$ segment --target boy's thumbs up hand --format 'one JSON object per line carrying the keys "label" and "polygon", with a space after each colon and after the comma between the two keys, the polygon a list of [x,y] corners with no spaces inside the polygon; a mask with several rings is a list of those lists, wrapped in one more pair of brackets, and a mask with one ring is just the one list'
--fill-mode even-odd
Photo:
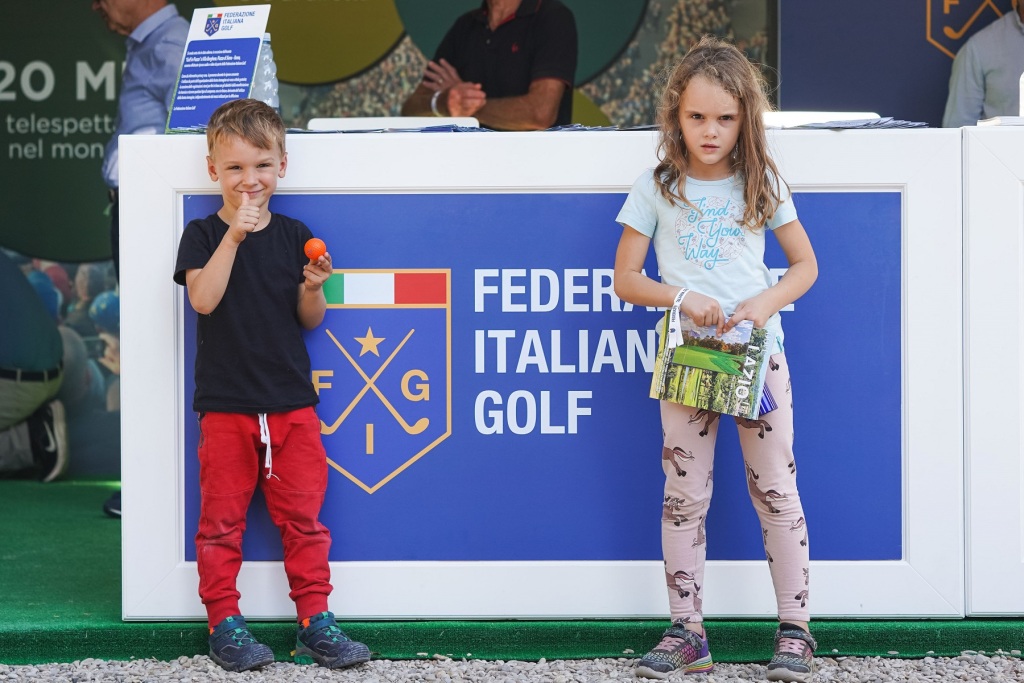
{"label": "boy's thumbs up hand", "polygon": [[260,207],[250,203],[249,193],[245,192],[241,192],[242,200],[237,210],[233,221],[229,229],[229,233],[238,244],[245,239],[246,235],[256,229],[260,216]]}

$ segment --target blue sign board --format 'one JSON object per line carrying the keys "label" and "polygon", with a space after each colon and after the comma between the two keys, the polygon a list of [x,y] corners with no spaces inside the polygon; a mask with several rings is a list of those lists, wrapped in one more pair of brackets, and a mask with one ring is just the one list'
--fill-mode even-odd
{"label": "blue sign board", "polygon": [[[612,263],[621,228],[614,222],[623,193],[539,194],[282,194],[273,199],[273,210],[301,219],[329,246],[340,285],[328,294],[329,309],[323,325],[307,335],[331,475],[321,519],[332,531],[331,561],[659,560],[663,482],[658,405],[647,397],[659,311],[625,305],[612,292]],[[901,320],[901,195],[897,192],[796,193],[795,202],[819,257],[820,280],[783,318],[796,412],[796,459],[813,560],[894,560],[902,557]],[[760,528],[751,505],[735,428],[727,421],[720,427],[715,467],[715,494],[707,524],[709,560],[763,559]],[[199,504],[196,419],[185,419],[185,559],[194,560]],[[281,560],[281,543],[257,492],[243,543],[246,560]],[[191,416],[196,316],[186,301],[184,410]],[[221,207],[219,196],[197,195],[184,197],[184,221],[207,215]],[[368,281],[394,293],[393,300],[360,299]],[[771,238],[765,260],[771,268],[785,269],[785,257]],[[657,273],[652,253],[645,269]]]}

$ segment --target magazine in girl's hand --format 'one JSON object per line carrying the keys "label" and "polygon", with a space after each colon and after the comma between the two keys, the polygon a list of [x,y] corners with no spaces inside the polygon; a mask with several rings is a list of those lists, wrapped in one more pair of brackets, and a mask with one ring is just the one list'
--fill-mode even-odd
{"label": "magazine in girl's hand", "polygon": [[754,328],[752,321],[742,321],[721,337],[715,337],[716,326],[698,326],[683,315],[681,322],[683,344],[672,349],[666,346],[668,314],[666,313],[666,330],[661,336],[652,381],[650,397],[719,413],[754,419],[774,407],[770,394],[762,402],[762,392],[769,363],[768,358],[775,345],[774,334],[762,328]]}

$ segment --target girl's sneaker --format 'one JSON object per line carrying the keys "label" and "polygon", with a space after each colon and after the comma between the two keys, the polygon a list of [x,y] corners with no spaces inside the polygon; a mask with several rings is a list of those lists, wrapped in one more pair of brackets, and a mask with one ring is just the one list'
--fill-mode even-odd
{"label": "girl's sneaker", "polygon": [[275,658],[272,650],[267,645],[257,642],[249,630],[243,617],[238,614],[225,619],[212,629],[209,636],[210,658],[226,670],[234,672],[247,671],[273,663]]}
{"label": "girl's sneaker", "polygon": [[684,669],[684,673],[706,673],[714,668],[706,635],[702,637],[695,632],[685,629],[681,623],[676,623],[664,632],[661,642],[640,660],[635,671],[636,677],[663,679],[673,672]]}
{"label": "girl's sneaker", "polygon": [[809,633],[794,625],[783,622],[775,634],[775,647],[774,654],[767,667],[767,680],[772,681],[781,681],[793,683],[808,683],[812,678],[814,671],[813,653],[818,646],[815,640]]}

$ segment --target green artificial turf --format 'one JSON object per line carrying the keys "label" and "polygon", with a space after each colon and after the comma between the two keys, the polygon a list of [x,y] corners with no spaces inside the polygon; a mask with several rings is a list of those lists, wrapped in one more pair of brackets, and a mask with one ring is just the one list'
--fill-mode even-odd
{"label": "green artificial turf", "polygon": [[105,516],[102,504],[119,486],[116,482],[68,481],[44,484],[28,480],[5,480],[0,482],[0,584],[4,595],[0,607],[0,628],[47,628],[68,623],[78,624],[98,620],[120,620],[120,562],[121,528],[119,520]]}
{"label": "green artificial turf", "polygon": [[[120,522],[103,514],[102,504],[118,484],[98,481],[63,481],[45,485],[32,481],[0,481],[0,663],[17,664],[73,661],[88,658],[118,659],[151,658],[166,660],[207,653],[205,622],[121,622]],[[638,656],[654,645],[668,623],[654,620],[585,620],[577,621],[390,621],[350,622],[341,625],[353,638],[367,643],[376,657],[395,659],[428,658],[438,654],[457,658],[521,660]],[[821,656],[953,656],[964,650],[1007,651],[1024,649],[1024,619],[969,619],[963,620],[819,620],[812,623]],[[707,628],[717,662],[763,662],[769,658],[775,623],[763,620],[708,620]],[[252,622],[254,634],[273,648],[279,659],[286,659],[294,645],[295,624],[285,622]]]}

